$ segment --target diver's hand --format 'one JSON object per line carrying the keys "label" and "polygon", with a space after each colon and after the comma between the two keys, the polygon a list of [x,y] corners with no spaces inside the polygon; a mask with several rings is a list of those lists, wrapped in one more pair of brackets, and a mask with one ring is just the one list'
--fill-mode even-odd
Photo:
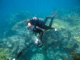
{"label": "diver's hand", "polygon": [[14,57],[12,60],[16,60]]}
{"label": "diver's hand", "polygon": [[41,47],[43,46],[41,45],[43,45],[41,40],[37,38],[36,38],[34,42],[34,45]]}
{"label": "diver's hand", "polygon": [[55,27],[54,30],[54,31],[58,31]]}
{"label": "diver's hand", "polygon": [[53,31],[57,32],[58,30],[55,28],[53,28]]}

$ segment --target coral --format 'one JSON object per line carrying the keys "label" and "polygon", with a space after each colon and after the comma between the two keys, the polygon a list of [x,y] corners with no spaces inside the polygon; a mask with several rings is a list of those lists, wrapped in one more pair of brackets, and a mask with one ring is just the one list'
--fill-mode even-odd
{"label": "coral", "polygon": [[19,12],[15,14],[11,17],[9,22],[14,23],[19,22],[26,19],[31,16],[29,12],[23,11],[21,12]]}
{"label": "coral", "polygon": [[6,60],[11,59],[11,55],[9,49],[7,48],[0,48],[0,60]]}
{"label": "coral", "polygon": [[80,36],[74,36],[74,39],[79,42],[80,42]]}
{"label": "coral", "polygon": [[80,18],[78,14],[74,12],[75,13],[71,13],[74,15],[70,15],[70,13],[67,18],[69,21],[69,22],[72,26],[77,25],[79,24],[80,20]]}
{"label": "coral", "polygon": [[72,60],[73,59],[71,55],[64,50],[65,51],[62,51],[58,48],[52,48],[54,49],[50,48],[48,49],[47,50],[47,54],[48,58],[51,58],[48,60],[67,60],[71,59]]}
{"label": "coral", "polygon": [[[18,22],[11,28],[11,30],[17,30],[17,28],[19,28],[19,25],[22,25],[23,24],[25,25],[26,20],[23,20],[23,21]],[[21,26],[20,27],[21,27]]]}
{"label": "coral", "polygon": [[[7,33],[6,34],[15,34],[14,30],[16,30],[17,28],[19,28],[19,27],[23,27],[23,26],[18,26],[21,25],[21,23],[23,23],[25,19],[25,20],[31,16],[29,13],[29,12],[25,12],[26,11],[19,12],[10,17],[10,19],[8,19],[8,27],[7,27]],[[26,25],[26,23],[24,25]],[[22,24],[23,25],[23,24]],[[15,25],[15,26],[14,26]]]}
{"label": "coral", "polygon": [[80,42],[80,27],[79,29],[80,25],[76,25],[78,26],[71,27],[72,32],[70,33],[73,35],[73,39],[74,39],[79,42]]}
{"label": "coral", "polygon": [[[75,40],[71,39],[72,37],[70,31],[65,29],[62,29],[56,32],[52,30],[49,30],[44,33],[43,37],[44,45],[45,43],[45,48],[43,48],[45,52],[46,50],[47,52],[47,54],[48,58],[56,60],[60,59],[66,60],[64,59],[70,60],[68,59],[73,59],[71,54],[69,54],[73,51],[76,51],[76,48],[79,48],[76,46],[78,46]],[[46,39],[46,37],[47,37],[47,38]],[[56,58],[57,58],[58,59],[56,59]]]}
{"label": "coral", "polygon": [[33,55],[31,59],[32,60],[44,60],[44,55],[40,53],[37,53]]}

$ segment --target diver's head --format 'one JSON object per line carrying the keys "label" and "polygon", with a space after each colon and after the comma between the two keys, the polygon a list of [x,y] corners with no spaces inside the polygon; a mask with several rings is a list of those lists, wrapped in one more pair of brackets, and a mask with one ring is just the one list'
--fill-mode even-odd
{"label": "diver's head", "polygon": [[29,22],[28,21],[27,26],[31,26],[31,23]]}
{"label": "diver's head", "polygon": [[30,20],[28,18],[27,20],[27,25],[28,27],[31,26]]}
{"label": "diver's head", "polygon": [[32,20],[37,20],[38,18],[37,17],[33,17]]}

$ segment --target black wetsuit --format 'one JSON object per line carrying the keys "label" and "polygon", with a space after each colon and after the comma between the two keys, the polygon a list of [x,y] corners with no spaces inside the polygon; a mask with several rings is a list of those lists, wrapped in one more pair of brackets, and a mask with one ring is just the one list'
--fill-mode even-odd
{"label": "black wetsuit", "polygon": [[52,18],[49,26],[46,26],[45,24],[48,19],[47,17],[45,20],[41,20],[39,19],[35,20],[31,19],[29,22],[36,27],[36,26],[42,28],[43,29],[47,29],[45,30],[49,29],[53,29],[51,27],[52,23],[51,25],[52,20]]}

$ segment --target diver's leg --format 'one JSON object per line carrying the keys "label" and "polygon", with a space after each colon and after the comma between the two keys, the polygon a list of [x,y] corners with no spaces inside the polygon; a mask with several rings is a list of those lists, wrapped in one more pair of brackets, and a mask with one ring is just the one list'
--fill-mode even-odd
{"label": "diver's leg", "polygon": [[41,29],[36,29],[37,33],[41,34],[40,35],[39,39],[42,40],[43,32]]}
{"label": "diver's leg", "polygon": [[51,27],[53,22],[54,17],[52,17],[50,22],[49,27]]}
{"label": "diver's leg", "polygon": [[51,20],[49,26],[50,28],[52,26],[53,20],[55,16],[55,15],[57,12],[58,11],[54,11],[54,13],[52,15],[48,16]]}
{"label": "diver's leg", "polygon": [[47,16],[44,20],[44,25],[46,23],[49,18]]}
{"label": "diver's leg", "polygon": [[49,29],[53,29],[53,28],[45,25],[40,28],[42,28],[46,30]]}
{"label": "diver's leg", "polygon": [[44,23],[45,24],[49,18],[50,19],[51,19],[49,26],[50,28],[53,22],[54,16],[56,15],[57,11],[54,11],[53,14],[50,15],[45,18]]}

